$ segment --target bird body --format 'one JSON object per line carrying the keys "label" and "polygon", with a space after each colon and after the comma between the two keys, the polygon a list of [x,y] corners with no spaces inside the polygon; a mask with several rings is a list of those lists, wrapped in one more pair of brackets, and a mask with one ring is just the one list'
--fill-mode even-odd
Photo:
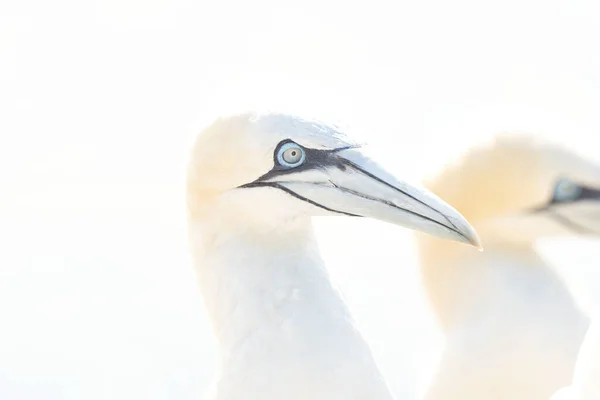
{"label": "bird body", "polygon": [[552,396],[550,400],[595,400],[600,398],[600,329],[597,319],[593,319],[590,327],[581,346],[577,359],[572,384],[559,390]]}
{"label": "bird body", "polygon": [[[580,348],[577,357],[571,385],[563,388],[553,395],[551,400],[594,400],[600,398],[600,318],[598,305],[599,303],[598,299],[599,295],[597,291],[598,282],[595,276],[581,277],[586,281],[581,281],[577,282],[573,280],[573,276],[565,276],[566,280],[570,283],[570,287],[578,302],[587,313],[591,319],[591,323]],[[590,219],[600,225],[600,210],[594,214],[590,215]],[[568,274],[569,270],[565,270],[562,274]],[[600,189],[597,193],[597,197],[600,198]],[[593,218],[594,215],[598,218]]]}
{"label": "bird body", "polygon": [[594,229],[583,210],[592,186],[600,184],[600,169],[575,154],[525,135],[501,135],[489,146],[472,149],[459,161],[426,185],[433,192],[449,201],[475,225],[485,244],[486,252],[478,254],[467,253],[461,248],[426,237],[419,238],[422,277],[433,309],[446,336],[446,345],[436,372],[426,395],[425,400],[547,400],[557,389],[570,383],[578,351],[589,324],[588,319],[579,307],[560,275],[535,252],[535,241],[543,237],[561,235],[581,235]]}
{"label": "bird body", "polygon": [[589,329],[579,352],[575,369],[573,383],[573,387],[577,396],[574,400],[591,400],[600,398],[600,319],[593,315],[592,323]]}
{"label": "bird body", "polygon": [[356,327],[347,306],[331,281],[321,258],[313,232],[311,217],[317,215],[366,216],[425,231],[438,236],[479,246],[477,235],[464,218],[448,205],[433,195],[396,179],[358,151],[357,147],[336,128],[319,123],[281,114],[254,114],[250,113],[219,119],[204,130],[195,143],[188,168],[187,188],[189,241],[200,287],[220,349],[221,363],[217,380],[212,389],[213,400],[257,399],[390,400],[392,396],[374,361],[370,348]]}
{"label": "bird body", "polygon": [[[457,308],[454,312],[453,323],[446,331],[446,345],[433,382],[425,399],[472,399],[483,398],[491,400],[518,399],[528,400],[546,399],[559,387],[570,382],[577,352],[587,329],[587,319],[579,309],[561,280],[551,268],[533,252],[515,252],[499,251],[492,247],[483,257],[464,263],[461,267],[466,275],[471,273],[467,282],[454,289],[461,293],[451,299]],[[454,268],[452,264],[444,268]]]}

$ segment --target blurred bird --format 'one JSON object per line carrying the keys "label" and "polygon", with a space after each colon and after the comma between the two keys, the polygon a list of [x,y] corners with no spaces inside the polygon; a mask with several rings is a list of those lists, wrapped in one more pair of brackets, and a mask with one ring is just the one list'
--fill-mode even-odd
{"label": "blurred bird", "polygon": [[535,253],[534,244],[538,238],[561,235],[600,235],[600,199],[597,195],[600,187],[600,168],[567,150],[530,136],[505,134],[497,136],[491,145],[472,149],[457,163],[449,167],[425,186],[447,201],[472,222],[481,236],[486,251],[482,253],[465,252],[463,248],[420,235],[418,239],[423,282],[434,312],[446,337],[445,349],[425,396],[425,400],[520,400],[546,400],[558,389],[570,383],[578,350],[588,327],[589,322],[560,276]]}
{"label": "blurred bird", "polygon": [[193,148],[188,168],[187,187],[190,243],[201,290],[220,346],[221,368],[212,396],[219,400],[257,399],[266,400],[393,399],[373,359],[370,349],[357,329],[343,300],[330,281],[313,235],[311,215],[365,216],[420,230],[441,237],[479,246],[477,235],[466,220],[445,202],[427,192],[397,180],[359,152],[356,145],[334,127],[281,114],[246,114],[218,119],[199,136]]}
{"label": "blurred bird", "polygon": [[[600,280],[594,279],[598,274],[592,274],[584,268],[579,271],[573,271],[573,267],[560,271],[577,301],[591,319],[591,324],[580,348],[574,370],[572,384],[560,390],[553,396],[551,400],[595,400],[600,399]],[[591,224],[600,224],[600,206],[595,211],[591,210],[587,216]],[[600,187],[594,191],[590,192],[588,197],[597,199],[600,203]],[[596,269],[600,267],[600,262],[589,266]],[[589,264],[594,264],[593,260]]]}
{"label": "blurred bird", "polygon": [[577,359],[572,384],[559,390],[551,398],[551,400],[596,400],[600,398],[600,320],[596,312],[581,347]]}
{"label": "blurred bird", "polygon": [[600,398],[600,319],[596,311],[593,317],[592,323],[586,335],[578,355],[573,378],[573,381],[571,385],[560,390],[552,396],[551,400],[596,400]]}

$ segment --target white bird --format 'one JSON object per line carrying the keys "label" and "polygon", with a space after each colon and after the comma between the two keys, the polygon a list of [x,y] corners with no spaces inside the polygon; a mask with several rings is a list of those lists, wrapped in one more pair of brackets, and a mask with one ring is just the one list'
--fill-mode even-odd
{"label": "white bird", "polygon": [[588,321],[559,275],[536,252],[534,247],[537,239],[550,236],[600,234],[599,223],[588,218],[588,201],[600,184],[600,168],[570,151],[532,137],[519,135],[499,135],[491,145],[472,149],[458,162],[425,185],[433,192],[448,201],[472,223],[480,234],[486,250],[482,253],[469,253],[457,246],[424,236],[419,237],[421,268],[424,285],[434,312],[446,337],[446,344],[439,364],[425,396],[426,400],[546,400],[558,389],[570,383],[578,351],[588,326]]}
{"label": "white bird", "polygon": [[[560,271],[577,301],[592,320],[579,351],[574,370],[572,384],[558,391],[550,400],[595,400],[600,399],[600,280],[596,279],[597,274],[590,275],[587,271],[573,271],[573,268],[566,268]],[[586,209],[585,217],[589,224],[600,236],[600,185],[595,188],[587,188],[584,198],[586,200],[580,202]],[[600,263],[596,262],[595,266],[591,264],[590,268],[600,268]]]}
{"label": "white bird", "polygon": [[217,400],[262,399],[387,400],[392,396],[373,359],[370,348],[356,328],[348,309],[329,277],[319,253],[311,222],[311,216],[328,215],[365,216],[424,231],[437,236],[479,246],[477,234],[462,216],[438,197],[396,179],[363,155],[337,128],[281,114],[249,114],[220,118],[204,130],[194,145],[188,167],[187,190],[190,244],[200,286],[220,349],[220,370],[212,395]]}
{"label": "white bird", "polygon": [[595,400],[600,399],[600,325],[600,321],[596,312],[592,317],[592,323],[586,335],[583,343],[580,349],[575,368],[572,384],[556,392],[551,398],[551,400]]}

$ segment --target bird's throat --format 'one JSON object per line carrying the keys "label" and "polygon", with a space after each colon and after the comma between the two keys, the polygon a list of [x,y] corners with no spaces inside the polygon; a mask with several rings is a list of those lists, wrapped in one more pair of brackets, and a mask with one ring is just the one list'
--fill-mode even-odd
{"label": "bird's throat", "polygon": [[335,337],[329,337],[322,332],[331,332],[338,335],[358,335],[347,308],[340,295],[331,282],[318,250],[310,221],[304,225],[298,225],[296,229],[276,231],[259,231],[250,229],[226,232],[200,224],[190,225],[190,241],[199,283],[215,333],[225,356],[251,341],[256,342],[254,348],[270,348],[279,351],[300,346],[330,346]]}

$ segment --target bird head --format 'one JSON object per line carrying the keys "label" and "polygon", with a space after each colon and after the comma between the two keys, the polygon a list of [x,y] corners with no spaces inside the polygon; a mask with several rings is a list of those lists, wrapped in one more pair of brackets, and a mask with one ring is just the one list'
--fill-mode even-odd
{"label": "bird head", "polygon": [[514,134],[503,134],[496,137],[491,145],[472,149],[456,164],[448,168],[426,185],[433,192],[449,201],[474,224],[485,243],[498,242],[532,244],[535,240],[546,237],[577,235],[600,235],[600,167],[563,147],[543,141],[536,137]]}
{"label": "bird head", "polygon": [[425,232],[443,238],[479,246],[477,234],[466,220],[455,210],[441,199],[425,190],[397,179],[363,154],[358,146],[335,127],[283,114],[259,114],[250,113],[220,118],[205,129],[196,140],[188,166],[187,193],[189,216],[192,221],[211,222],[223,229],[258,229],[269,231],[276,229],[290,229],[312,216],[348,216],[369,217]]}
{"label": "bird head", "polygon": [[425,235],[418,235],[419,257],[423,282],[441,326],[444,330],[451,329],[463,306],[472,304],[478,298],[477,307],[483,307],[484,301],[494,296],[494,283],[504,280],[488,280],[491,268],[483,268],[484,260],[495,260],[489,265],[496,266],[497,255],[538,263],[539,259],[533,248],[537,240],[552,237],[600,234],[600,168],[572,151],[530,135],[512,134],[500,134],[484,145],[472,147],[432,179],[424,184],[427,188],[450,203],[470,221],[477,230],[486,248],[484,255],[466,253],[460,246]]}

